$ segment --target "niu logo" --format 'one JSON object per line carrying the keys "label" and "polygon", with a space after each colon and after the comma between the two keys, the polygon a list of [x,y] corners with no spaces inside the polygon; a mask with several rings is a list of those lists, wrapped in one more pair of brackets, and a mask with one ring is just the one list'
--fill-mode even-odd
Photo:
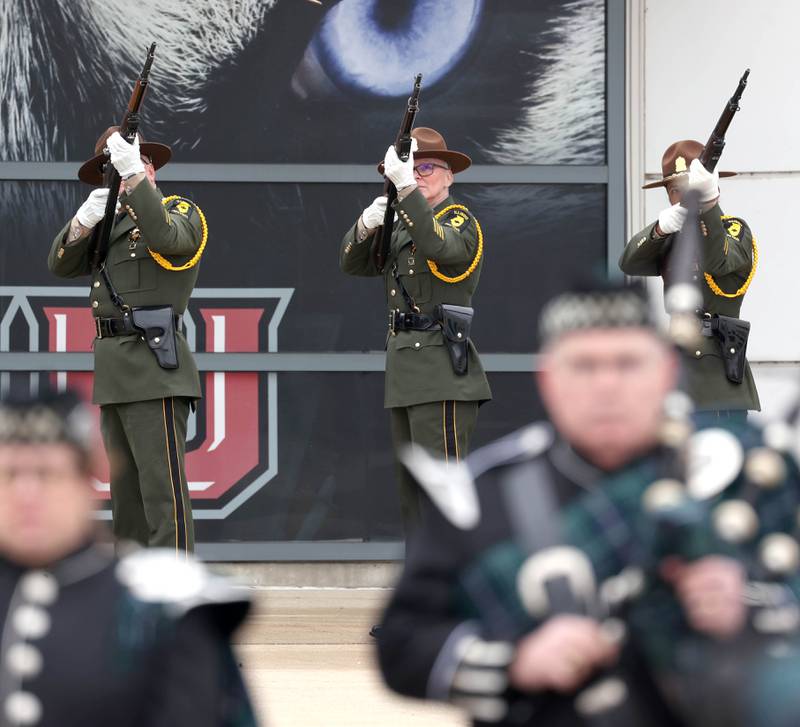
{"label": "niu logo", "polygon": [[[261,372],[205,372],[201,371],[203,398],[188,421],[186,469],[195,518],[223,519],[268,483],[277,473],[277,374]],[[197,289],[184,319],[185,333],[191,349],[197,353],[230,354],[277,350],[277,330],[292,293],[292,289],[246,289],[246,296],[237,296],[244,291],[211,289],[209,299],[204,299],[203,290]],[[23,316],[29,322],[42,320],[43,330],[25,337],[32,341],[40,337],[42,346],[51,352],[91,352],[95,329],[92,314],[83,302],[86,291],[74,288],[52,289],[51,300],[62,300],[66,290],[80,292],[81,304],[62,305],[42,303],[39,315]],[[93,374],[85,371],[63,371],[49,374],[55,387],[77,389],[91,402]],[[98,499],[109,500],[108,465],[106,460],[95,474]],[[10,328],[15,312],[13,303],[4,313],[0,327]],[[0,330],[0,349],[10,350],[8,339]],[[37,310],[28,301],[23,288],[18,295],[26,298],[27,310]],[[95,410],[99,422],[99,408]]]}

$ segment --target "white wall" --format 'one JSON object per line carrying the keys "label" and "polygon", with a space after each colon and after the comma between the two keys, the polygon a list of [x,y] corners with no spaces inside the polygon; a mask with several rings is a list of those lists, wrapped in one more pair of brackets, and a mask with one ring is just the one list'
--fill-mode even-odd
{"label": "white wall", "polygon": [[667,202],[663,189],[641,191],[644,175],[661,178],[660,158],[665,148],[676,139],[693,138],[704,143],[745,68],[751,68],[749,83],[729,133],[719,169],[737,170],[741,175],[721,182],[721,204],[726,213],[742,216],[751,226],[760,249],[759,268],[744,303],[741,316],[753,323],[749,355],[752,362],[766,415],[779,413],[800,385],[800,322],[794,316],[800,312],[800,202],[800,147],[797,124],[800,113],[800,70],[797,29],[800,24],[800,3],[793,0],[629,0],[629,34],[641,35],[629,40],[629,80],[631,176],[628,180],[631,234],[654,219]]}

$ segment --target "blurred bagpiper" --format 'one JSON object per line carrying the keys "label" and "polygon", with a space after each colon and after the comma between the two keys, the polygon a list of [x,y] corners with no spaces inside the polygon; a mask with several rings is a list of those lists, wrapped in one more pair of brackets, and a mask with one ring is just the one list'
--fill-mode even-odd
{"label": "blurred bagpiper", "polygon": [[[800,474],[786,450],[794,440],[783,424],[768,428],[763,435],[745,423],[725,422],[725,428],[692,419],[687,397],[670,392],[677,379],[677,356],[653,327],[646,295],[633,286],[573,289],[549,302],[539,322],[544,346],[537,384],[554,426],[538,423],[474,453],[455,471],[417,451],[406,461],[437,506],[408,548],[406,567],[386,612],[377,648],[386,683],[404,695],[451,701],[471,713],[475,725],[787,725],[800,714],[800,700],[774,677],[781,667],[793,674],[798,666],[797,628],[800,623],[797,528]],[[771,685],[777,685],[774,704],[768,704]]]}
{"label": "blurred bagpiper", "polygon": [[118,727],[157,727],[165,725],[188,725],[208,727],[255,727],[255,717],[231,648],[230,635],[241,624],[249,609],[248,595],[191,559],[175,559],[174,549],[137,550],[118,559],[103,528],[93,518],[93,419],[85,405],[69,392],[0,402],[0,680],[0,724],[4,727],[86,727],[97,724]]}

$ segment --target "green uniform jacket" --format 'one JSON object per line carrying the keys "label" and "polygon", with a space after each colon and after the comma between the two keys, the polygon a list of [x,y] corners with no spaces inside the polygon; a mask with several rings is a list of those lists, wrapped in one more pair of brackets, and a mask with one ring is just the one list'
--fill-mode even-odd
{"label": "green uniform jacket", "polygon": [[[482,254],[473,272],[461,282],[449,283],[437,278],[428,265],[433,260],[442,275],[454,278],[462,275],[473,263],[478,253],[480,235],[477,220],[462,208],[451,209],[436,220],[433,215],[456,203],[450,196],[432,210],[419,190],[414,190],[402,201],[394,204],[398,216],[391,239],[391,248],[384,274],[388,310],[410,311],[391,271],[397,265],[397,274],[422,314],[433,315],[437,304],[469,306],[478,282],[483,262]],[[385,408],[402,407],[443,400],[484,401],[491,399],[490,387],[474,344],[470,341],[468,372],[464,377],[454,374],[441,329],[428,331],[399,331],[387,339]],[[374,235],[358,243],[356,224],[344,236],[340,251],[340,267],[345,273],[362,276],[380,276],[374,262],[374,249],[378,237]]]}
{"label": "green uniform jacket", "polygon": [[[198,209],[187,200],[178,197],[164,205],[162,193],[144,180],[129,194],[119,196],[125,216],[118,219],[112,230],[106,265],[113,283],[127,305],[132,307],[170,305],[179,316],[184,312],[197,279],[199,264],[181,271],[169,271],[157,263],[148,250],[161,254],[174,265],[181,265],[192,259],[200,247],[204,237],[204,226]],[[137,335],[108,337],[94,340],[94,403],[99,405],[134,402],[174,396],[201,398],[199,374],[183,333],[179,332],[177,338],[178,369],[162,369],[143,339]],[[91,235],[71,245],[64,245],[70,225],[69,221],[53,241],[48,260],[48,267],[56,276],[68,278],[91,275],[90,303],[94,317],[121,317],[121,312],[114,306],[99,273],[91,271],[88,249]],[[136,228],[141,235],[134,241]]]}
{"label": "green uniform jacket", "polygon": [[[736,293],[746,282],[754,266],[754,242],[752,233],[746,222],[740,218],[723,215],[718,204],[701,215],[701,226],[704,232],[701,263],[695,263],[695,274],[702,286],[704,312],[739,318],[744,294],[733,297],[718,295],[704,278],[704,273],[709,274],[723,293]],[[744,380],[741,384],[732,383],[725,376],[724,366],[717,339],[701,337],[687,364],[688,391],[699,410],[760,410],[759,398],[749,363],[746,364]],[[649,276],[663,276],[665,285],[669,285],[670,269],[668,255],[676,235],[659,238],[655,235],[655,222],[629,240],[619,262],[620,269],[628,275]]]}

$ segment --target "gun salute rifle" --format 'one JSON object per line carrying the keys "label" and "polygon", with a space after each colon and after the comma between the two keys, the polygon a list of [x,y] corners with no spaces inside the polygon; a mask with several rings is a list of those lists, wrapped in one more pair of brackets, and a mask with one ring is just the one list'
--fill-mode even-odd
{"label": "gun salute rifle", "polygon": [[[387,197],[387,206],[383,223],[377,234],[377,243],[374,251],[376,268],[383,272],[389,252],[394,218],[393,204],[397,198],[397,189],[387,177],[384,184],[384,193]],[[406,162],[411,152],[411,132],[419,107],[419,97],[422,80],[422,74],[416,74],[413,89],[407,103],[407,108],[394,144],[398,157]]]}
{"label": "gun salute rifle", "polygon": [[[687,225],[685,223],[683,234],[679,236],[672,254],[673,282],[665,297],[665,306],[673,321],[672,330],[677,343],[685,347],[690,347],[697,330],[694,320],[697,311],[702,309],[702,296],[697,286],[692,284],[694,266],[699,257],[700,244],[699,235],[685,232]],[[706,314],[702,323],[705,333],[714,337],[720,345],[726,376],[732,383],[741,384],[744,378],[746,349],[750,326],[749,322],[727,316]],[[750,71],[746,69],[740,79],[736,89],[726,104],[698,159],[707,171],[714,172],[726,143],[725,137],[735,115],[740,109],[739,103],[746,87]],[[690,210],[689,223],[699,215],[700,199],[690,191],[683,197],[682,206]]]}
{"label": "gun salute rifle", "polygon": [[[90,258],[92,269],[97,270],[103,265],[107,254],[111,232],[114,225],[121,179],[118,173],[111,163],[106,162],[103,177],[103,186],[108,188],[109,192],[104,216],[100,225],[96,226],[90,245]],[[140,122],[139,112],[148,86],[150,69],[154,59],[156,44],[152,43],[150,47],[142,70],[136,82],[127,107],[120,124],[119,134],[131,144],[136,137]]]}
{"label": "gun salute rifle", "polygon": [[725,136],[734,116],[740,109],[739,103],[746,87],[750,69],[746,69],[743,74],[734,93],[727,103],[699,158],[704,167],[712,173],[717,165],[725,145]]}
{"label": "gun salute rifle", "polygon": [[[112,303],[122,314],[124,320],[129,321],[130,330],[138,332],[156,357],[159,366],[166,369],[178,369],[176,341],[176,317],[171,306],[132,307],[126,303],[115,287],[105,264],[111,235],[114,227],[121,177],[112,164],[106,161],[103,176],[103,185],[109,189],[105,213],[100,225],[96,225],[90,245],[89,257],[93,271],[98,271],[108,291]],[[149,83],[149,74],[154,58],[156,44],[152,42],[142,70],[135,84],[127,107],[119,126],[119,133],[129,144],[136,139],[140,122],[139,112]]]}

